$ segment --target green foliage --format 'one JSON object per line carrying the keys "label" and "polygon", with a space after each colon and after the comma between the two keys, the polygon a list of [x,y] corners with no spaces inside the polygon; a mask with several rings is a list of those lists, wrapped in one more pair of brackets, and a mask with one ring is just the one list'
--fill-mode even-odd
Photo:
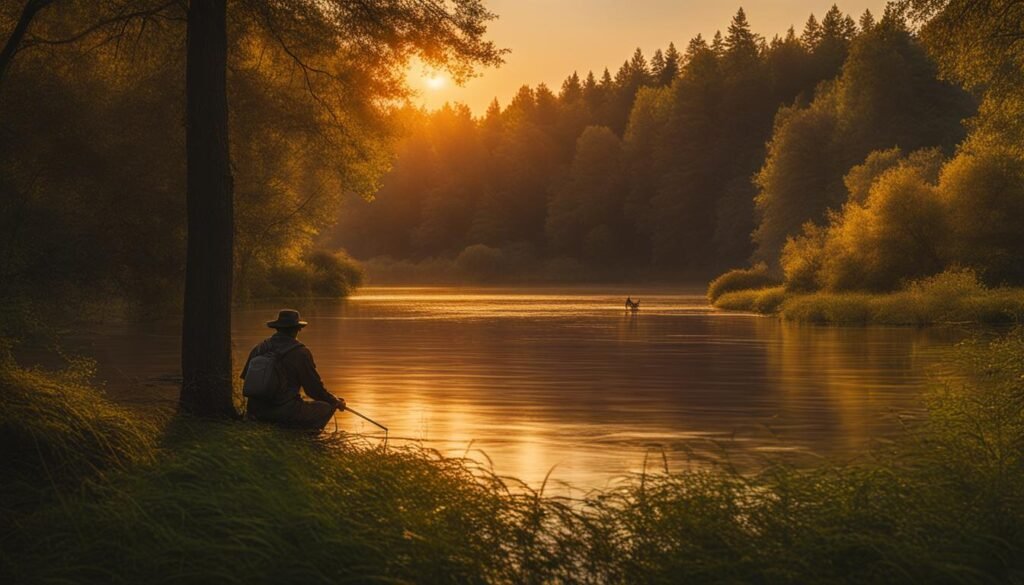
{"label": "green foliage", "polygon": [[794,291],[810,291],[817,290],[821,285],[819,276],[825,260],[825,246],[829,235],[827,230],[811,222],[804,224],[802,232],[799,236],[788,238],[782,252],[781,262],[786,290]]}
{"label": "green foliage", "polygon": [[947,229],[945,211],[933,185],[928,183],[921,170],[909,164],[887,171],[873,184],[865,204],[848,203],[832,221],[825,244],[819,280],[826,290],[893,290],[904,280],[931,275],[942,270],[944,263],[941,254]]}
{"label": "green foliage", "polygon": [[780,284],[779,278],[771,274],[765,264],[761,263],[749,269],[733,269],[719,276],[710,283],[707,292],[708,299],[713,303],[725,293],[748,289],[755,289],[773,286]]}
{"label": "green foliage", "polygon": [[340,298],[347,296],[363,284],[364,276],[363,267],[344,252],[335,252],[319,249],[304,255],[301,260],[293,264],[287,264],[269,269],[259,284],[251,293],[255,298],[284,297],[317,297]]}
{"label": "green foliage", "polygon": [[722,293],[713,303],[715,307],[725,310],[756,312],[766,314],[771,314],[776,312],[787,297],[787,293],[784,287],[776,287],[741,289]]}
{"label": "green foliage", "polygon": [[993,285],[1008,284],[1017,285],[1024,284],[1024,232],[1020,223],[1024,215],[1024,160],[1005,149],[974,148],[964,151],[944,167],[938,189],[948,209],[952,232],[951,239],[950,261],[976,270],[986,282]]}
{"label": "green foliage", "polygon": [[889,294],[847,293],[822,292],[790,296],[782,306],[780,311],[784,319],[802,322],[845,324],[926,325],[940,323],[983,323],[994,324],[1019,322],[1024,315],[1024,293],[1019,289],[986,289],[971,271],[951,270],[923,280],[911,283],[904,289]]}
{"label": "green foliage", "polygon": [[[806,221],[823,222],[829,210],[838,210],[847,199],[842,177],[874,151],[897,147],[907,150],[938,147],[948,152],[964,137],[961,121],[974,110],[973,102],[963,91],[937,79],[936,69],[897,13],[889,11],[883,20],[854,39],[838,79],[821,89],[809,107],[780,112],[769,148],[769,154],[756,180],[760,189],[756,199],[760,218],[754,237],[758,247],[757,258],[773,265],[778,262],[787,238],[796,236]],[[894,152],[867,161],[861,171],[869,176],[894,157]],[[865,194],[864,179],[855,172],[848,187],[858,202]]]}
{"label": "green foliage", "polygon": [[481,244],[475,244],[464,249],[456,259],[456,267],[471,279],[485,281],[494,280],[500,278],[507,268],[505,256],[501,250]]}
{"label": "green foliage", "polygon": [[[186,3],[145,1],[65,3],[38,12],[4,79],[0,111],[0,230],[9,235],[0,242],[0,280],[6,284],[0,294],[44,295],[60,300],[69,297],[121,298],[144,308],[171,309],[181,296],[185,226],[184,80]],[[485,39],[486,23],[494,17],[478,0],[426,1],[370,10],[344,2],[285,0],[277,3],[237,2],[228,11],[228,86],[235,202],[236,293],[246,299],[266,272],[284,267],[312,249],[315,236],[334,223],[341,193],[371,194],[390,161],[389,145],[395,133],[389,105],[409,95],[405,76],[412,56],[463,80],[476,64],[497,65],[503,52]],[[0,12],[3,31],[11,31],[19,8],[7,4]]]}
{"label": "green foliage", "polygon": [[904,281],[925,277],[959,265],[973,269],[989,285],[1019,285],[1024,283],[1024,246],[1016,220],[1023,212],[1024,161],[1005,149],[991,149],[974,144],[943,165],[940,152],[926,149],[902,158],[898,150],[875,152],[861,165],[854,167],[846,177],[850,198],[841,211],[830,214],[828,226],[805,225],[803,234],[786,242],[781,261],[787,288],[794,291],[896,290]]}
{"label": "green foliage", "polygon": [[[26,491],[16,507],[8,497],[0,511],[5,527],[0,573],[5,582],[131,583],[215,577],[225,583],[380,581],[448,583],[816,582],[837,583],[945,582],[1012,583],[1024,576],[1024,452],[1019,448],[1024,440],[1024,331],[1017,329],[993,341],[971,340],[957,351],[958,372],[925,396],[928,416],[909,424],[903,435],[851,463],[822,462],[806,468],[768,460],[760,470],[741,473],[726,462],[707,461],[681,470],[647,471],[614,488],[568,501],[500,481],[485,467],[413,447],[383,449],[335,435],[312,439],[303,434],[238,422],[173,421],[159,438],[150,430],[125,417],[113,425],[95,425],[96,416],[70,416],[75,402],[63,401],[52,407],[33,404],[53,398],[29,391],[42,380],[62,384],[61,377],[14,378],[26,388],[13,399],[5,391],[0,402],[60,423],[43,426],[22,417],[5,418],[5,427],[26,434],[103,438],[99,443],[64,444],[62,452],[110,453],[121,462],[87,482]],[[74,395],[93,404],[94,412],[117,409],[86,387]],[[23,462],[43,465],[39,451],[25,450]],[[6,473],[0,480],[5,495],[17,480]],[[49,480],[37,475],[31,486],[45,488]]]}
{"label": "green foliage", "polygon": [[780,315],[785,320],[799,322],[842,325],[914,325],[919,326],[948,323],[971,323],[994,324],[1019,323],[1024,316],[1024,290],[1017,288],[986,288],[972,271],[964,269],[952,269],[930,277],[911,282],[902,289],[884,294],[861,292],[810,292],[789,287],[754,288],[723,293],[712,303],[719,309]]}
{"label": "green foliage", "polygon": [[577,143],[576,152],[566,181],[557,187],[549,202],[545,228],[551,251],[590,261],[598,266],[614,262],[619,256],[613,248],[613,243],[622,240],[621,232],[626,228],[622,224],[625,193],[622,147],[620,140],[608,128],[591,126],[584,130]]}

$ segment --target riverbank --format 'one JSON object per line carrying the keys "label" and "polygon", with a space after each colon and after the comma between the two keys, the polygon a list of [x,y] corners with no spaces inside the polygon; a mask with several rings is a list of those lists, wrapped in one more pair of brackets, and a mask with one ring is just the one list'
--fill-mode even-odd
{"label": "riverbank", "polygon": [[724,460],[682,472],[646,474],[615,489],[572,500],[549,497],[493,476],[486,466],[413,447],[383,450],[339,434],[317,438],[239,422],[209,422],[162,416],[146,419],[105,399],[92,381],[89,362],[79,360],[58,371],[23,369],[5,351],[0,366],[0,443],[7,470],[1,478],[0,577],[5,582],[137,583],[218,581],[226,583],[443,582],[766,582],[1010,582],[1024,577],[1024,418],[1021,411],[1024,335],[1017,331],[998,341],[963,344],[959,359],[968,383],[938,386],[930,397],[928,421],[914,424],[894,443],[882,445],[854,464],[823,463],[810,469],[770,463],[757,473],[740,474]]}
{"label": "riverbank", "polygon": [[725,291],[718,290],[708,298],[716,308],[733,311],[742,311],[779,316],[786,321],[843,325],[926,325],[950,323],[997,324],[1019,323],[1024,315],[1024,288],[986,288],[977,283],[973,276],[952,273],[913,283],[901,290],[889,293],[843,292],[792,292],[781,286],[767,286]]}

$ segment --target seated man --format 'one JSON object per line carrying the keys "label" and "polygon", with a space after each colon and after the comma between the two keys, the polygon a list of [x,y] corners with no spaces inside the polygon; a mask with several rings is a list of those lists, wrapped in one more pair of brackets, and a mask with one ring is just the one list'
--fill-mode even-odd
{"label": "seated man", "polygon": [[[275,364],[283,380],[282,388],[274,394],[263,397],[249,397],[247,408],[249,415],[259,421],[274,423],[284,427],[300,429],[322,430],[337,410],[345,410],[345,401],[334,396],[326,390],[314,364],[311,352],[296,340],[298,332],[309,323],[299,320],[299,312],[292,310],[281,310],[276,321],[267,322],[267,326],[276,329],[276,333],[253,348],[240,375],[244,380],[254,357],[273,352],[275,356]],[[305,401],[300,396],[300,386],[313,401]]]}

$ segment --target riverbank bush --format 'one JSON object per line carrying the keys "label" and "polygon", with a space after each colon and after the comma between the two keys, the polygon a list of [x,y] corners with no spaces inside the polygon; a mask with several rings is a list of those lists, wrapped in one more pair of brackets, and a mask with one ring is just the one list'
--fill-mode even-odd
{"label": "riverbank bush", "polygon": [[769,314],[777,314],[788,321],[830,324],[926,325],[940,323],[976,323],[995,324],[1020,322],[1024,315],[1024,290],[1016,288],[988,288],[979,282],[973,272],[962,270],[951,270],[932,277],[911,283],[902,290],[891,293],[841,292],[819,292],[809,293],[787,292],[782,287],[731,292],[720,297],[713,305],[724,310],[747,311]]}
{"label": "riverbank bush", "polygon": [[[240,422],[169,421],[160,433],[125,414],[76,377],[66,400],[30,391],[40,385],[65,386],[64,374],[25,370],[5,360],[1,406],[4,436],[54,435],[64,456],[104,462],[105,473],[93,474],[92,465],[67,467],[65,477],[82,480],[51,486],[42,474],[31,480],[42,489],[16,506],[4,498],[0,517],[7,529],[0,534],[0,581],[14,583],[47,582],[105,583],[174,582],[270,583],[405,582],[440,583],[608,583],[747,582],[770,583],[1019,582],[1024,576],[1024,334],[1019,330],[993,342],[975,341],[960,347],[961,377],[940,386],[927,398],[928,416],[893,443],[883,443],[859,461],[803,467],[768,461],[761,470],[741,473],[724,461],[681,470],[649,472],[609,491],[592,493],[580,500],[557,499],[499,479],[484,466],[412,446],[388,449],[337,434],[318,438]],[[51,468],[45,453],[22,444],[17,454],[40,468]],[[14,480],[6,472],[0,478],[5,494]],[[88,401],[91,411],[73,410]]]}
{"label": "riverbank bush", "polygon": [[759,289],[776,286],[782,284],[780,279],[770,274],[767,265],[762,262],[752,268],[731,270],[714,279],[708,286],[707,297],[712,302],[716,302],[723,294],[744,290]]}
{"label": "riverbank bush", "polygon": [[302,257],[301,261],[269,268],[258,284],[250,293],[252,298],[295,297],[309,298],[314,297],[339,298],[348,296],[364,283],[364,270],[358,262],[347,255],[344,251],[315,250]]}
{"label": "riverbank bush", "polygon": [[776,312],[781,304],[786,298],[786,291],[782,286],[775,287],[741,290],[722,294],[714,303],[716,307],[727,310],[742,311],[748,311],[768,314]]}

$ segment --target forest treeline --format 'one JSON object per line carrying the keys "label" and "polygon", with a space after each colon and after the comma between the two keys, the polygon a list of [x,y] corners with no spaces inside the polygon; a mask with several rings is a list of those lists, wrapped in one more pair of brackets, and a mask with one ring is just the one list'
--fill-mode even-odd
{"label": "forest treeline", "polygon": [[[966,136],[964,121],[975,115],[979,97],[941,72],[915,27],[909,5],[892,3],[878,19],[868,11],[856,19],[834,6],[819,19],[811,14],[800,33],[792,29],[768,41],[755,33],[741,8],[723,34],[693,38],[681,53],[673,44],[647,58],[639,49],[614,73],[570,75],[556,92],[544,85],[524,86],[504,109],[495,101],[479,119],[461,104],[431,112],[405,111],[410,135],[402,142],[395,165],[372,201],[347,199],[331,241],[361,259],[384,257],[444,267],[436,258],[454,259],[463,272],[485,277],[513,273],[549,278],[701,278],[760,261],[778,275],[787,241],[787,267],[816,265],[824,231],[836,233],[828,253],[847,240],[847,275],[834,277],[852,285],[889,286],[896,279],[929,271],[943,262],[930,257],[919,263],[915,253],[892,258],[913,268],[886,267],[887,275],[867,278],[856,272],[882,270],[871,266],[873,252],[886,245],[907,251],[899,236],[878,233],[879,222],[915,226],[931,216],[913,202],[879,203],[872,190],[898,189],[897,176],[929,184]],[[949,180],[975,180],[953,170],[975,164],[960,160],[943,175]],[[877,217],[905,204],[921,217]],[[945,229],[921,224],[922,233]],[[885,185],[873,185],[885,174]]]}
{"label": "forest treeline", "polygon": [[[262,3],[241,3],[229,14],[227,83],[231,112],[231,163],[234,179],[234,297],[343,294],[362,279],[343,249],[378,266],[416,267],[460,276],[568,279],[703,279],[732,268],[755,266],[795,290],[865,288],[881,291],[953,266],[973,269],[987,284],[1018,284],[1024,277],[1016,225],[1022,180],[1019,33],[1015,4],[991,0],[977,6],[933,0],[893,3],[877,18],[869,12],[855,18],[836,7],[771,40],[756,35],[741,9],[723,33],[657,51],[648,58],[639,49],[614,72],[570,74],[558,89],[524,86],[504,108],[495,103],[479,118],[459,104],[429,112],[403,106],[405,69],[391,66],[386,53],[363,56],[361,45],[271,24],[284,18]],[[0,295],[116,298],[166,312],[180,302],[185,260],[184,28],[178,3],[137,0],[125,3],[59,2],[39,13],[0,85]],[[0,5],[0,26],[14,30],[20,2]],[[127,7],[117,20],[103,12],[109,6]]]}

